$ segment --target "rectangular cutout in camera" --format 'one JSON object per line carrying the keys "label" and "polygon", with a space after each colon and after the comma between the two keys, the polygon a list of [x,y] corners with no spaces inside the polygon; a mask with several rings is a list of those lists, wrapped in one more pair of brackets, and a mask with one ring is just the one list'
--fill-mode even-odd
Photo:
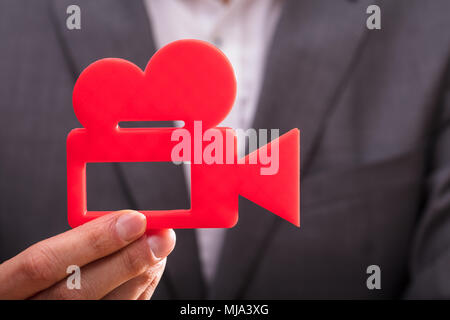
{"label": "rectangular cutout in camera", "polygon": [[119,122],[119,127],[122,128],[172,128],[183,127],[184,125],[184,121],[183,121],[177,120],[179,121],[125,121]]}
{"label": "rectangular cutout in camera", "polygon": [[[171,162],[125,162],[123,163],[87,163],[86,174],[87,202],[87,207],[88,211],[109,211],[126,209],[143,210],[165,210],[186,209],[190,208],[190,165],[176,165]],[[186,181],[185,172],[188,179]]]}

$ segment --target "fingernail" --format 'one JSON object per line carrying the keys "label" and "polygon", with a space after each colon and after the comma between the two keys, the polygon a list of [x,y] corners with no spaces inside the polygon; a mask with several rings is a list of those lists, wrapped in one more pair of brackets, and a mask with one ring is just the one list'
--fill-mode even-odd
{"label": "fingernail", "polygon": [[175,237],[176,239],[175,232],[171,229],[166,229],[154,234],[148,235],[147,242],[154,257],[160,259],[165,257],[173,250],[175,243]]}
{"label": "fingernail", "polygon": [[139,212],[135,211],[130,211],[120,216],[116,223],[116,227],[117,233],[121,239],[128,242],[135,239],[139,236],[145,231],[146,223],[146,219],[145,215]]}

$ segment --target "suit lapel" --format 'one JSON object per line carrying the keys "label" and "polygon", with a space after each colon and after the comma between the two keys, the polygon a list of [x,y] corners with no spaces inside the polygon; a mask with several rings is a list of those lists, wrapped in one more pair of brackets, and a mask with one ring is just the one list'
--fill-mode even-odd
{"label": "suit lapel", "polygon": [[[53,14],[55,26],[68,62],[68,66],[73,73],[75,80],[84,68],[96,60],[107,57],[115,57],[129,60],[144,69],[149,59],[156,51],[146,11],[142,1],[98,0],[82,0],[76,1],[81,10],[81,30],[67,30],[66,25],[66,8],[73,2],[69,0],[53,0],[51,9]],[[181,165],[176,167],[170,163],[159,163],[146,166],[139,164],[117,164],[115,177],[105,177],[104,181],[111,179],[119,179],[129,201],[130,208],[139,209],[178,208],[189,208],[188,195]],[[194,230],[177,230],[178,243],[169,260],[165,280],[173,297],[194,297],[201,298],[203,285],[201,276],[195,235]]]}
{"label": "suit lapel", "polygon": [[[349,77],[364,42],[367,0],[356,3],[347,1],[290,0],[285,3],[268,57],[258,110],[254,122],[254,128],[279,128],[281,134],[294,127],[299,127],[301,134],[301,171],[302,179],[308,173],[309,165],[313,158],[327,119]],[[275,236],[278,224],[282,222],[272,214],[245,199],[240,199],[240,214],[238,226],[228,231],[211,297],[220,299],[243,298],[271,239]]]}

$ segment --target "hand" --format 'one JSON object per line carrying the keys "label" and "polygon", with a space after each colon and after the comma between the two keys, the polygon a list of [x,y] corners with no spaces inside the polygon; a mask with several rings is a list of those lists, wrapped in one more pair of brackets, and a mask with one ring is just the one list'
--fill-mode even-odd
{"label": "hand", "polygon": [[[98,218],[79,227],[35,244],[11,259],[6,261],[0,265],[0,299],[150,299],[161,277],[165,267],[167,255],[173,250],[175,243],[175,232],[171,229],[158,230],[145,235],[146,223],[146,217],[141,213],[129,210],[112,213]],[[81,289],[68,289],[65,277],[69,275],[65,272],[70,265],[78,265],[81,269]]]}

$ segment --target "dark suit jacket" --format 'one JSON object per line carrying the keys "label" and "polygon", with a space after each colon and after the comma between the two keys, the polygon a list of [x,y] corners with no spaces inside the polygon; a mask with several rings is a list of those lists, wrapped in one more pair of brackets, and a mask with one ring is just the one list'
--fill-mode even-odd
{"label": "dark suit jacket", "polygon": [[[450,298],[450,102],[449,98],[450,4],[448,0],[421,1],[417,0],[377,1],[382,11],[382,30],[369,31],[366,27],[366,8],[375,1],[320,0],[286,0],[269,54],[254,128],[280,128],[282,133],[297,126],[301,131],[301,229],[296,228],[245,199],[240,199],[240,219],[238,225],[227,232],[215,283],[208,289],[202,278],[194,230],[177,230],[177,247],[168,259],[168,267],[155,295],[159,298],[392,298],[404,297]],[[104,57],[123,57],[143,68],[155,50],[147,16],[141,1],[95,0],[13,1],[0,2],[0,257],[4,261],[35,242],[68,229],[66,214],[66,173],[65,138],[71,129],[80,126],[72,110],[71,95],[75,79],[87,64]],[[181,167],[170,164],[110,164],[88,168],[89,209],[151,208],[188,208],[189,204]],[[81,8],[82,30],[66,29],[66,6],[77,3]],[[373,263],[381,267],[381,290],[368,290],[366,268]]]}

